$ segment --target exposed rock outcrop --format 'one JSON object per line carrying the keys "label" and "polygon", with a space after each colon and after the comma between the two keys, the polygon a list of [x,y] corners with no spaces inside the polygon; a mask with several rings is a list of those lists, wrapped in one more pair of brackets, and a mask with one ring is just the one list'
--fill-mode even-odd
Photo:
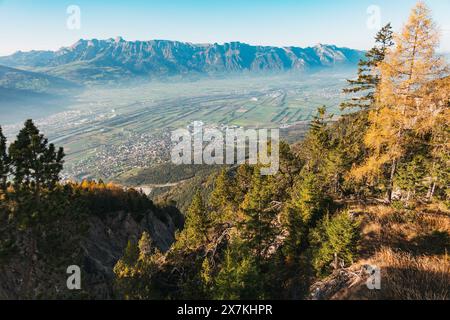
{"label": "exposed rock outcrop", "polygon": [[[171,213],[158,209],[158,213],[149,211],[141,219],[137,219],[130,214],[125,212],[112,213],[103,217],[90,216],[84,225],[87,229],[78,234],[67,234],[73,232],[69,228],[64,237],[71,239],[67,242],[67,246],[63,243],[61,247],[67,249],[61,252],[46,252],[44,247],[37,246],[37,250],[31,250],[29,244],[35,240],[26,233],[18,235],[18,246],[20,250],[12,255],[8,260],[0,263],[0,299],[25,299],[82,298],[109,299],[113,298],[113,283],[114,277],[113,268],[115,264],[122,256],[128,240],[138,241],[144,231],[149,233],[154,244],[162,251],[168,250],[174,240],[176,230],[180,227],[180,218]],[[77,265],[81,268],[82,289],[78,291],[71,291],[67,289],[66,283],[68,275],[66,271],[69,265]]]}

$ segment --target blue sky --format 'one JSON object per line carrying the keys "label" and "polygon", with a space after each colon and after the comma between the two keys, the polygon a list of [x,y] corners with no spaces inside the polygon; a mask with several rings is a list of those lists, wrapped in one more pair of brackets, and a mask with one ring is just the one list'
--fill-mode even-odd
{"label": "blue sky", "polygon": [[[372,44],[375,30],[367,27],[368,16],[367,9],[372,5],[380,6],[381,23],[392,22],[395,28],[399,29],[417,0],[225,0],[129,0],[125,1],[85,0],[0,0],[0,55],[10,54],[18,50],[27,51],[33,49],[57,49],[63,46],[69,46],[81,38],[97,38],[101,39],[122,36],[128,40],[168,39],[200,43],[239,41],[252,44],[286,46],[307,46],[324,43],[360,49],[368,49]],[[450,52],[450,0],[427,0],[426,2],[433,11],[435,19],[443,31],[442,50]],[[72,31],[65,26],[68,16],[66,11],[69,5],[78,5],[81,11],[81,29]]]}

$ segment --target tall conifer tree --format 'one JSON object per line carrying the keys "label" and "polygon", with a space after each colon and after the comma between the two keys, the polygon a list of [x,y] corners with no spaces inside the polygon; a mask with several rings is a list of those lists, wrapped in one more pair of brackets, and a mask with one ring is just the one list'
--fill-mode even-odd
{"label": "tall conifer tree", "polygon": [[48,144],[48,139],[43,136],[31,120],[27,120],[23,128],[19,133],[15,142],[10,145],[9,152],[14,175],[14,186],[16,191],[28,189],[32,190],[38,196],[42,187],[53,188],[59,180],[59,174],[63,167],[63,163],[64,153],[62,147],[56,152],[54,144]]}
{"label": "tall conifer tree", "polygon": [[357,79],[347,80],[349,87],[344,89],[343,92],[347,94],[360,94],[360,96],[351,99],[341,104],[341,109],[354,108],[368,109],[368,108],[372,107],[375,101],[375,95],[376,89],[380,81],[380,76],[376,71],[377,67],[384,59],[388,49],[393,46],[393,31],[390,23],[382,28],[377,34],[375,38],[376,45],[365,54],[365,59],[360,60]]}

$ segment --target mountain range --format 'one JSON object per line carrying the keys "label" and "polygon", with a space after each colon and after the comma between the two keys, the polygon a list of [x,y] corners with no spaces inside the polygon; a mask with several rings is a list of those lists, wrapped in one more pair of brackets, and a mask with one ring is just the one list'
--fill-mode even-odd
{"label": "mountain range", "polygon": [[119,37],[115,39],[99,40],[80,40],[71,46],[62,48],[56,51],[43,51],[17,52],[9,56],[0,57],[0,65],[30,70],[78,82],[97,80],[109,80],[131,78],[138,76],[155,77],[195,74],[205,75],[242,72],[259,73],[264,72],[301,71],[341,66],[355,66],[364,55],[363,51],[320,44],[309,48],[289,47],[255,46],[238,42],[233,42],[221,44],[196,44],[164,40],[138,41],[127,41]]}

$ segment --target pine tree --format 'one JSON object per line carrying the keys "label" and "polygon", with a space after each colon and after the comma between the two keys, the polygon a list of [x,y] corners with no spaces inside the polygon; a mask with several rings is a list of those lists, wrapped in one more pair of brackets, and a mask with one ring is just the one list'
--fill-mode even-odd
{"label": "pine tree", "polygon": [[427,197],[428,201],[432,199],[436,191],[448,189],[450,182],[450,149],[449,145],[450,137],[450,76],[436,81],[432,81],[421,90],[421,95],[424,99],[421,105],[423,106],[420,119],[415,123],[418,125],[417,132],[419,138],[428,146],[427,165],[427,174],[430,176]]}
{"label": "pine tree", "polygon": [[320,107],[311,123],[309,131],[299,151],[299,158],[305,162],[304,170],[315,174],[321,182],[321,187],[329,190],[337,196],[342,194],[344,187],[343,185],[348,171],[356,161],[357,164],[364,156],[364,146],[363,139],[367,124],[367,111],[363,110],[343,117],[338,121],[330,124],[329,123],[333,116],[328,114],[325,107]]}
{"label": "pine tree", "polygon": [[116,264],[113,269],[115,276],[115,281],[114,285],[116,294],[118,298],[133,299],[141,299],[150,300],[162,298],[158,283],[155,278],[158,274],[160,260],[162,256],[157,250],[154,254],[148,254],[147,250],[150,248],[150,239],[145,231],[138,245],[131,241],[129,241],[123,256]]}
{"label": "pine tree", "polygon": [[287,261],[289,264],[296,265],[299,261],[299,257],[305,244],[304,243],[306,227],[305,226],[298,211],[297,211],[292,208],[288,208],[286,214],[285,228],[288,234],[284,242],[283,251]]}
{"label": "pine tree", "polygon": [[209,289],[213,280],[212,275],[212,269],[211,264],[208,257],[207,257],[203,260],[202,265],[202,267],[200,273],[200,277],[204,286],[205,292],[209,291]]}
{"label": "pine tree", "polygon": [[300,254],[307,248],[308,235],[310,228],[314,226],[317,220],[321,218],[324,210],[323,205],[323,195],[317,182],[315,175],[311,173],[307,173],[298,177],[292,189],[290,200],[287,205],[285,213],[286,219],[286,227],[288,235],[284,243],[284,251],[289,261],[298,262]]}
{"label": "pine tree", "polygon": [[311,225],[319,218],[323,210],[323,198],[324,196],[316,177],[313,173],[305,173],[299,176],[293,188],[289,205],[290,208],[295,210],[299,213],[302,222],[306,225]]}
{"label": "pine tree", "polygon": [[[433,131],[431,142],[430,158],[426,165],[426,171],[430,178],[427,195],[427,200],[432,200],[433,197],[438,189],[444,190],[444,196],[448,200],[450,197],[450,188],[447,187],[450,185],[450,149],[449,145],[450,137],[450,124],[448,119],[450,119],[450,112],[447,112],[447,120],[437,122],[438,126]],[[440,122],[443,124],[439,126]]]}
{"label": "pine tree", "polygon": [[327,129],[327,123],[333,116],[327,114],[325,105],[321,107],[317,109],[317,113],[311,122],[308,133],[302,144],[299,155],[301,159],[305,162],[305,166],[306,170],[317,173],[321,171],[321,168],[326,164],[326,158],[325,156],[329,147],[329,133]]}
{"label": "pine tree", "polygon": [[248,254],[240,241],[236,239],[236,242],[231,244],[225,251],[224,258],[220,266],[220,270],[214,280],[213,289],[212,291],[214,299],[222,300],[241,299],[257,299],[261,298],[261,286],[262,276],[259,272],[254,259],[253,256]]}
{"label": "pine tree", "polygon": [[297,156],[296,156],[288,143],[284,141],[280,141],[279,146],[279,171],[276,178],[277,190],[276,197],[278,201],[283,202],[287,201],[289,194],[288,190],[290,189],[294,182],[294,178],[299,172],[302,165]]}
{"label": "pine tree", "polygon": [[375,92],[380,80],[380,75],[375,72],[376,68],[384,59],[388,49],[393,46],[393,31],[390,23],[382,28],[377,34],[375,38],[376,45],[366,53],[365,58],[359,61],[358,76],[356,80],[347,80],[349,87],[343,90],[344,93],[349,94],[359,93],[364,95],[352,98],[351,100],[341,104],[341,109],[354,108],[368,109],[368,108],[372,107],[375,101]]}
{"label": "pine tree", "polygon": [[407,191],[406,201],[410,200],[411,196],[419,192],[424,191],[425,187],[423,182],[425,178],[426,172],[426,160],[423,156],[419,155],[414,157],[411,161],[406,162],[399,165],[398,171],[397,175],[395,179],[396,185],[403,190]]}
{"label": "pine tree", "polygon": [[266,253],[269,247],[272,243],[276,234],[273,224],[277,214],[273,207],[272,200],[275,192],[273,176],[262,176],[260,173],[260,168],[256,167],[252,177],[251,188],[246,195],[241,207],[244,219],[241,225],[241,235],[250,249],[257,258],[257,263],[260,264]]}
{"label": "pine tree", "polygon": [[127,246],[125,249],[122,259],[125,264],[130,266],[135,264],[137,261],[139,257],[139,249],[135,242],[134,242],[130,240],[127,242]]}
{"label": "pine tree", "polygon": [[1,126],[0,129],[0,191],[4,194],[6,194],[7,188],[7,181],[10,168],[9,167],[9,159],[6,148],[6,138],[3,134]]}
{"label": "pine tree", "polygon": [[326,106],[322,106],[317,109],[317,113],[313,118],[310,125],[310,131],[309,131],[312,135],[317,137],[322,141],[326,141],[327,139],[326,133],[325,131],[327,120],[331,119],[333,115],[327,115],[327,111]]}
{"label": "pine tree", "polygon": [[53,144],[48,145],[48,140],[42,135],[31,120],[27,120],[24,127],[19,133],[15,142],[12,143],[9,148],[9,153],[14,176],[14,187],[17,192],[28,189],[32,190],[38,199],[42,187],[50,189],[54,188],[59,180],[59,174],[62,170],[64,153],[61,147],[57,152]]}
{"label": "pine tree", "polygon": [[233,219],[234,214],[235,205],[232,192],[232,187],[231,182],[226,169],[224,167],[215,179],[214,184],[214,188],[209,198],[209,204],[211,208],[213,214],[214,222],[218,223],[229,222],[229,220]]}
{"label": "pine tree", "polygon": [[243,203],[245,196],[248,192],[250,188],[252,178],[254,169],[253,167],[247,164],[242,164],[237,169],[236,176],[231,184],[231,192],[233,196],[233,201],[238,204]]}
{"label": "pine tree", "polygon": [[360,238],[359,231],[359,222],[351,218],[348,212],[345,211],[330,218],[328,214],[315,229],[311,232],[310,239],[313,256],[313,264],[318,274],[321,275],[328,273],[333,269],[337,269],[341,266],[349,265],[354,262],[357,252]]}
{"label": "pine tree", "polygon": [[200,191],[197,191],[194,196],[192,202],[187,211],[185,226],[182,232],[180,233],[177,245],[181,247],[185,246],[194,249],[209,241],[208,234],[211,225],[211,221],[207,211],[204,204]]}
{"label": "pine tree", "polygon": [[214,182],[214,188],[210,196],[210,205],[216,209],[225,207],[229,203],[230,190],[229,192],[230,187],[230,183],[228,178],[226,169],[222,169],[216,178]]}
{"label": "pine tree", "polygon": [[335,154],[335,161],[332,156],[331,166],[333,167],[329,175],[325,180],[334,182],[333,190],[336,195],[341,195],[352,194],[359,197],[364,196],[368,190],[364,181],[356,182],[349,174],[350,170],[356,165],[361,164],[367,156],[366,146],[365,148],[364,140],[369,123],[368,118],[368,111],[363,110],[345,116],[338,121],[331,129],[332,135],[332,150]]}
{"label": "pine tree", "polygon": [[148,232],[144,231],[138,243],[139,252],[139,256],[142,257],[148,256],[152,254],[153,248],[152,241]]}

